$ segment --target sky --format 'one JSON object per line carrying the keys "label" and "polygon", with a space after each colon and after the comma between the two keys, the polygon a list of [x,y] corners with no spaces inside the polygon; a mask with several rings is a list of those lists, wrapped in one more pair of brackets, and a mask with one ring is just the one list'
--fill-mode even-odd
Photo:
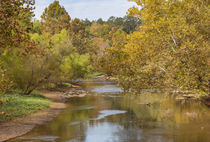
{"label": "sky", "polygon": [[[94,20],[101,18],[104,20],[107,20],[110,16],[121,17],[125,16],[128,9],[134,5],[134,3],[133,2],[129,2],[126,0],[59,0],[60,4],[65,7],[65,8],[73,20],[73,18],[76,18]],[[36,2],[35,17],[36,19],[40,19],[40,17],[46,7],[48,7],[50,3],[54,2],[54,0],[35,0]]]}

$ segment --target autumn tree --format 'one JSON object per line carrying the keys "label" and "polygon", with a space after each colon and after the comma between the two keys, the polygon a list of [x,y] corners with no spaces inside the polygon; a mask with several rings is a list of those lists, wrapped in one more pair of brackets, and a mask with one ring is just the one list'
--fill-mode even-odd
{"label": "autumn tree", "polygon": [[29,37],[29,31],[30,33],[32,27],[31,20],[33,14],[32,10],[34,9],[34,0],[5,0],[1,0],[0,3],[0,94],[4,93],[10,89],[11,89],[12,85],[13,84],[8,75],[8,69],[5,65],[5,63],[2,59],[2,56],[4,55],[10,54],[13,50],[17,49],[19,50],[18,54],[25,54],[31,52],[34,48],[32,41],[31,43]]}
{"label": "autumn tree", "polygon": [[90,43],[88,44],[90,44],[88,52],[90,55],[90,59],[92,64],[95,68],[95,70],[104,72],[106,69],[105,70],[102,66],[105,64],[101,63],[100,64],[100,59],[104,57],[104,53],[105,49],[109,47],[109,42],[103,39],[104,38],[97,37],[93,37],[95,38],[91,38]]}
{"label": "autumn tree", "polygon": [[2,52],[2,49],[14,47],[20,47],[20,44],[26,41],[27,41],[28,37],[27,33],[29,32],[32,27],[31,22],[32,21],[30,21],[33,15],[32,10],[33,10],[34,0],[21,0],[23,1],[17,0],[1,0],[0,3],[0,48]]}
{"label": "autumn tree", "polygon": [[59,33],[62,29],[64,29],[68,30],[70,25],[69,26],[70,22],[71,19],[68,13],[65,9],[64,7],[59,4],[59,1],[55,1],[46,8],[45,9],[41,17],[42,30],[51,34]]}
{"label": "autumn tree", "polygon": [[83,54],[87,52],[88,48],[88,41],[87,34],[85,30],[85,27],[83,23],[80,19],[76,18],[70,23],[70,36],[72,43],[72,44],[75,48],[75,49],[79,54]]}
{"label": "autumn tree", "polygon": [[126,65],[124,61],[126,61],[127,56],[126,58],[125,46],[127,42],[127,35],[124,31],[120,30],[116,32],[112,35],[111,46],[112,47],[106,46],[107,47],[103,49],[103,56],[99,56],[99,67],[101,71],[106,73],[106,74],[115,76],[118,75],[122,75],[123,67],[124,66]]}
{"label": "autumn tree", "polygon": [[[161,88],[186,90],[187,89],[204,92],[208,94],[209,90],[209,73],[210,69],[209,64],[210,57],[208,24],[209,19],[208,0],[184,0],[180,1],[176,0],[129,0],[136,2],[137,6],[129,9],[127,18],[125,26],[118,29],[112,29],[111,34],[111,40],[112,47],[108,49],[102,61],[106,65],[107,69],[111,75],[119,76],[119,81],[122,86],[128,90],[129,88],[135,91],[140,91],[145,88],[156,88],[161,89]],[[124,34],[114,34],[120,30],[123,30],[131,35],[126,36],[128,41],[124,44],[123,42],[118,42],[122,36]],[[108,21],[109,25],[114,25],[117,18],[111,16]],[[130,17],[137,17],[136,21],[127,19]],[[138,18],[143,21],[138,24]],[[137,25],[131,24],[137,22]]]}
{"label": "autumn tree", "polygon": [[106,38],[108,36],[110,29],[109,25],[107,24],[103,24],[93,23],[90,28],[90,34],[94,37],[99,37]]}
{"label": "autumn tree", "polygon": [[[209,34],[208,30],[209,12],[208,8],[209,6],[208,0],[184,0],[180,1],[174,0],[140,0],[142,1],[130,0],[135,2],[140,7],[133,7],[128,12],[130,16],[135,16],[142,19],[143,23],[138,32],[131,34],[130,40],[126,46],[127,50],[133,56],[131,62],[136,63],[134,67],[139,69],[136,72],[140,71],[146,73],[147,78],[143,77],[139,77],[139,83],[147,82],[151,86],[157,84],[164,84],[169,87],[181,89],[193,89],[208,92],[209,76],[209,39],[208,41]],[[136,74],[136,76],[140,76],[140,74]]]}
{"label": "autumn tree", "polygon": [[70,23],[70,28],[71,32],[75,33],[84,32],[85,31],[85,27],[84,24],[80,19],[76,18]]}

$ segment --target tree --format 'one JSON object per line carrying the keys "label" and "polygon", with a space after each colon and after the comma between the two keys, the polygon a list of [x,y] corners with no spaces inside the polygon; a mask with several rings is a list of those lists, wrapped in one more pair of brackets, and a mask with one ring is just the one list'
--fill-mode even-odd
{"label": "tree", "polygon": [[[209,93],[209,85],[210,57],[208,24],[210,11],[208,9],[209,5],[208,0],[148,0],[129,0],[135,2],[139,6],[129,9],[128,14],[129,17],[125,17],[123,23],[125,24],[121,28],[113,29],[110,31],[112,47],[107,49],[101,61],[108,73],[112,75],[118,75],[120,84],[127,90],[130,88],[133,90],[138,91],[145,88],[167,88],[184,90],[187,89]],[[112,16],[108,21],[111,28],[121,20]],[[131,34],[127,37],[128,41],[124,40],[122,31],[120,34],[121,29]],[[142,21],[142,25],[139,21],[140,18]],[[137,17],[135,18],[129,18],[131,17]]]}
{"label": "tree", "polygon": [[109,25],[108,24],[104,24],[102,25],[97,23],[93,23],[90,28],[90,34],[93,36],[97,37],[101,37],[106,38],[106,36],[108,36],[110,29]]}
{"label": "tree", "polygon": [[107,46],[105,46],[106,48],[102,51],[104,51],[103,56],[100,56],[99,61],[99,66],[100,70],[106,73],[106,74],[115,76],[118,75],[122,75],[122,74],[121,70],[122,72],[123,66],[127,65],[125,63],[125,62],[127,59],[127,54],[124,49],[127,42],[127,35],[124,31],[120,30],[116,32],[112,35],[111,45],[112,45],[111,47]]}
{"label": "tree", "polygon": [[91,26],[92,22],[90,20],[86,19],[82,21],[85,27],[87,27]]}
{"label": "tree", "polygon": [[[180,1],[174,0],[140,0],[142,1],[130,0],[136,2],[139,7],[134,7],[129,10],[129,15],[143,19],[143,23],[138,32],[131,34],[130,40],[126,46],[128,52],[133,56],[131,61],[137,64],[133,67],[137,68],[148,75],[147,79],[143,76],[139,78],[140,82],[148,82],[147,84],[152,87],[152,84],[164,84],[169,87],[183,89],[193,89],[208,92],[209,76],[209,53],[210,51],[208,47],[209,43],[208,36],[209,36],[208,29],[208,17],[209,13],[207,0],[184,0]],[[136,76],[140,76],[137,73]]]}
{"label": "tree", "polygon": [[33,23],[32,33],[36,33],[41,34],[41,24],[39,20],[34,20]]}
{"label": "tree", "polygon": [[42,30],[51,34],[53,34],[61,32],[62,29],[64,29],[68,30],[69,28],[70,21],[71,19],[67,11],[66,11],[64,7],[59,4],[59,1],[55,1],[46,8],[45,9],[41,17]]}
{"label": "tree", "polygon": [[123,23],[123,29],[126,33],[130,34],[132,32],[136,31],[139,25],[140,27],[141,23],[141,20],[139,18],[126,16],[122,19],[124,20]]}
{"label": "tree", "polygon": [[85,27],[82,21],[79,20],[81,19],[76,18],[71,22],[70,27],[70,32],[72,44],[75,48],[75,49],[80,55],[86,53],[88,49],[88,43],[87,34],[85,30]]}
{"label": "tree", "polygon": [[99,18],[96,22],[98,24],[102,24],[100,25],[104,24],[104,22],[102,18]]}
{"label": "tree", "polygon": [[114,26],[114,22],[116,18],[117,17],[111,16],[107,21],[108,24],[113,27]]}
{"label": "tree", "polygon": [[122,29],[124,31],[129,34],[132,32],[136,31],[138,26],[142,25],[141,24],[141,22],[140,18],[132,17],[134,16],[124,16],[123,18],[121,17],[113,17],[113,16],[109,18],[107,22],[108,25],[112,28]]}
{"label": "tree", "polygon": [[114,21],[113,22],[114,26],[118,27],[123,26],[124,22],[124,19],[121,17],[116,17]]}
{"label": "tree", "polygon": [[8,68],[5,66],[5,62],[2,60],[2,56],[13,50],[18,48],[19,52],[17,54],[32,54],[35,48],[33,42],[30,42],[29,33],[30,32],[32,28],[31,19],[33,15],[32,9],[33,11],[34,7],[34,0],[5,0],[1,0],[0,3],[0,94],[9,91],[13,85],[13,81],[9,78],[8,72]]}
{"label": "tree", "polygon": [[2,53],[2,49],[3,50],[7,48],[18,47],[24,42],[26,43],[28,40],[28,33],[30,30],[32,26],[30,21],[33,15],[32,10],[33,10],[34,0],[23,0],[19,1],[15,0],[1,0],[0,3],[0,51],[1,49],[0,53]]}
{"label": "tree", "polygon": [[[92,38],[91,37],[90,46],[90,47],[88,51],[88,52],[90,55],[90,59],[92,64],[95,68],[95,69],[99,71],[101,69],[99,69],[101,65],[100,65],[99,61],[101,57],[102,58],[104,55],[104,53],[105,49],[109,47],[109,43],[102,38],[96,37]],[[102,72],[102,67],[101,70]]]}
{"label": "tree", "polygon": [[84,32],[85,30],[85,25],[84,24],[80,19],[76,18],[70,23],[70,31],[74,33]]}

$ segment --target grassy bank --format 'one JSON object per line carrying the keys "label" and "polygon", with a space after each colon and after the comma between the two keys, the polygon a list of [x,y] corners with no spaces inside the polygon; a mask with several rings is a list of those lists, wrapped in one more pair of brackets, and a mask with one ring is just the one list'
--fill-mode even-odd
{"label": "grassy bank", "polygon": [[51,101],[45,97],[41,95],[35,95],[25,96],[17,94],[7,94],[1,97],[0,96],[0,101],[1,99],[2,103],[0,106],[0,122],[2,122],[10,120],[13,118],[25,115],[36,112],[39,110],[45,109],[45,108],[49,107]]}

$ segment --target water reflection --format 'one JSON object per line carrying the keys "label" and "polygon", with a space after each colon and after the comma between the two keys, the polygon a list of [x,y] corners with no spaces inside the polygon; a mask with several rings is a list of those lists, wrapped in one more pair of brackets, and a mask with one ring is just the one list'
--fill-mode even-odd
{"label": "water reflection", "polygon": [[98,120],[103,119],[108,116],[120,114],[126,113],[126,111],[116,110],[102,110],[104,111],[100,111],[100,114],[97,118],[93,119],[90,120]]}
{"label": "water reflection", "polygon": [[117,87],[115,82],[111,82],[105,81],[96,80],[94,81],[86,81],[81,83],[84,87],[85,88],[89,91],[96,93],[116,93],[123,92],[123,90],[121,88]]}
{"label": "water reflection", "polygon": [[[44,142],[48,141],[57,142],[210,142],[210,109],[198,101],[193,100],[187,101],[175,100],[174,97],[166,94],[160,93],[143,92],[139,95],[125,94],[120,94],[118,89],[113,83],[107,82],[109,83],[97,81],[98,82],[86,82],[83,84],[86,89],[93,92],[89,95],[83,98],[73,98],[69,100],[68,107],[56,118],[52,121],[44,125],[38,127],[28,134],[24,136],[11,141],[12,142]],[[106,89],[108,85],[111,89]],[[114,92],[109,92],[111,90]]]}
{"label": "water reflection", "polygon": [[119,142],[120,140],[120,139],[119,135],[116,134],[122,131],[123,131],[123,127],[114,123],[110,123],[104,122],[102,123],[100,123],[93,126],[88,127],[86,134],[87,137],[85,138],[85,142],[109,142],[107,141],[112,142]]}
{"label": "water reflection", "polygon": [[122,92],[122,89],[114,86],[112,85],[106,85],[96,88],[93,89],[92,92],[103,93],[113,93]]}
{"label": "water reflection", "polygon": [[[40,136],[38,137],[33,137],[35,138],[31,137],[30,140],[33,141],[52,141],[53,142],[60,137],[56,136]],[[24,139],[24,138],[23,137],[23,139]]]}

